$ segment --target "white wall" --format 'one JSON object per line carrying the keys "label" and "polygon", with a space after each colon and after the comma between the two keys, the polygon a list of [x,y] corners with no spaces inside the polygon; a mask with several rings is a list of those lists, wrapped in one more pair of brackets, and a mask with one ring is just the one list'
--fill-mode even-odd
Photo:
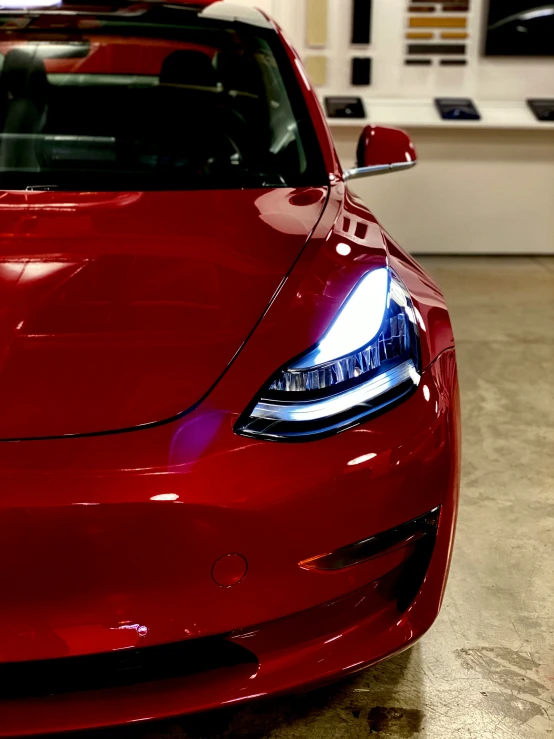
{"label": "white wall", "polygon": [[[411,252],[426,253],[554,253],[554,129],[495,129],[450,129],[439,121],[435,127],[409,127],[421,160],[415,169],[408,172],[357,181],[351,185],[366,201],[385,227]],[[349,46],[351,14],[351,0],[329,0],[330,28],[328,47],[322,50],[305,48],[304,0],[241,0],[245,4],[262,7],[279,21],[303,57],[308,53],[328,55],[330,73],[327,87],[319,90],[320,94],[360,94],[360,88],[350,87],[350,57],[366,53],[373,58],[373,85],[364,93],[369,100],[383,98],[431,100],[435,96],[467,96],[489,100],[515,101],[523,106],[523,99],[530,97],[554,97],[554,59],[492,59],[481,56],[483,17],[487,0],[473,0],[469,26],[468,67],[406,67],[403,63],[408,0],[374,0],[373,44],[362,49]],[[345,166],[352,166],[359,128],[333,126],[339,156]]]}
{"label": "white wall", "polygon": [[[554,132],[519,131],[419,129],[411,132],[419,157],[419,164],[412,170],[352,182],[351,187],[362,197],[392,236],[408,251],[420,253],[554,253]],[[339,156],[344,163],[350,165],[354,157],[356,134],[352,129],[336,129],[334,133]]]}
{"label": "white wall", "polygon": [[264,8],[281,24],[301,55],[324,54],[329,58],[329,83],[320,93],[359,94],[361,89],[350,86],[350,57],[367,54],[373,58],[373,82],[369,94],[378,97],[413,97],[457,94],[496,99],[554,96],[554,59],[499,59],[482,57],[482,32],[488,0],[472,0],[469,20],[468,67],[406,67],[403,63],[406,40],[408,0],[373,0],[373,20],[372,45],[364,47],[350,46],[351,0],[329,0],[329,43],[327,49],[308,49],[305,44],[305,5],[303,0],[243,0],[243,4],[249,4]]}
{"label": "white wall", "polygon": [[252,7],[255,7],[267,13],[272,15],[272,17],[276,18],[273,5],[274,0],[232,0],[233,4]]}

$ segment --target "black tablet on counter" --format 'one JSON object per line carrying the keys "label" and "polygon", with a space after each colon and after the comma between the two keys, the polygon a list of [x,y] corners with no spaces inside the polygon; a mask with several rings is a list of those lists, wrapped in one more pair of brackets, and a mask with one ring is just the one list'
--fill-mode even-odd
{"label": "black tablet on counter", "polygon": [[471,99],[467,98],[435,98],[435,104],[440,115],[443,120],[480,120],[481,116],[477,108]]}
{"label": "black tablet on counter", "polygon": [[363,101],[360,97],[334,96],[332,97],[325,97],[325,105],[326,113],[329,118],[345,118],[362,119],[366,117],[365,107]]}
{"label": "black tablet on counter", "polygon": [[528,99],[527,103],[537,119],[542,122],[554,122],[554,99]]}

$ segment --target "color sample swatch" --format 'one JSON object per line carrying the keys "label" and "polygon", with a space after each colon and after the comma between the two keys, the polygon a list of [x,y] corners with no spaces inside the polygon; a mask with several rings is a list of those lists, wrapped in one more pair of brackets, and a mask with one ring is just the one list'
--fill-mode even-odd
{"label": "color sample swatch", "polygon": [[459,41],[469,41],[468,25],[470,8],[471,4],[470,0],[406,0],[407,14],[405,38],[411,42],[424,42],[406,44],[406,56],[405,63],[409,64],[409,57],[426,56],[445,56],[440,61],[441,66],[465,66],[467,62],[467,44]]}
{"label": "color sample swatch", "polygon": [[426,55],[431,54],[452,55],[456,55],[460,56],[465,54],[466,50],[466,46],[463,44],[455,44],[428,43],[424,44],[408,44],[408,54],[419,54]]}
{"label": "color sample swatch", "polygon": [[327,45],[328,33],[328,0],[306,0],[306,45],[309,47],[324,47]]}
{"label": "color sample swatch", "polygon": [[316,56],[309,56],[304,59],[305,68],[311,83],[315,86],[325,86],[327,83],[327,56],[318,55]]}
{"label": "color sample swatch", "polygon": [[406,38],[412,40],[430,40],[434,38],[434,33],[430,32],[406,32]]}
{"label": "color sample swatch", "polygon": [[429,27],[442,28],[446,27],[455,28],[467,28],[467,20],[465,17],[445,16],[441,17],[437,16],[429,17],[421,17],[417,16],[409,18],[409,25],[411,28],[420,27]]}
{"label": "color sample swatch", "polygon": [[371,70],[372,62],[371,58],[365,57],[356,57],[351,60],[352,65],[351,80],[352,85],[357,86],[367,86],[371,84]]}
{"label": "color sample swatch", "polygon": [[351,40],[352,44],[369,44],[371,40],[372,0],[353,0],[352,11],[352,31]]}

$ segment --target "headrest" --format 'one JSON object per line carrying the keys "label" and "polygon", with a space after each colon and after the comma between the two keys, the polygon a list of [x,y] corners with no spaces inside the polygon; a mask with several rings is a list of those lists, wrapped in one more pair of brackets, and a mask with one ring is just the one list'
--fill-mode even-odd
{"label": "headrest", "polygon": [[3,88],[11,98],[27,98],[32,100],[38,105],[43,105],[46,101],[48,82],[44,63],[35,53],[31,53],[22,48],[15,48],[8,51],[5,56],[1,74],[1,79]]}
{"label": "headrest", "polygon": [[218,88],[217,76],[209,56],[200,51],[194,50],[174,51],[164,59],[160,74],[160,84],[170,84],[197,87]]}
{"label": "headrest", "polygon": [[250,94],[259,94],[262,81],[260,72],[253,60],[247,59],[237,54],[218,52],[214,61],[216,72],[226,91],[235,91]]}

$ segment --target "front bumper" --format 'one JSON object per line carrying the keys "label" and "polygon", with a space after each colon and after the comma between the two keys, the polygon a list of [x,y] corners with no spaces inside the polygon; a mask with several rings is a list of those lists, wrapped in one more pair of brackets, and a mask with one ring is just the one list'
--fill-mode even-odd
{"label": "front bumper", "polygon": [[[409,646],[430,627],[440,608],[450,558],[457,505],[459,470],[459,413],[454,351],[446,351],[425,371],[418,391],[406,402],[362,426],[335,437],[307,444],[285,445],[239,438],[231,432],[235,418],[216,407],[203,407],[178,422],[153,429],[113,436],[0,446],[0,548],[4,563],[0,581],[5,603],[0,618],[0,684],[3,663],[32,662],[151,647],[221,634],[256,657],[253,661],[119,687],[0,699],[0,735],[9,736],[106,726],[209,709],[326,682],[361,669]],[[417,553],[410,544],[354,566],[329,572],[309,570],[299,563],[401,525],[440,506],[441,512],[434,547],[421,572],[406,579]],[[235,587],[221,588],[211,578],[214,562],[229,553],[240,553],[248,562],[248,575]],[[402,600],[406,585],[419,576],[418,590]]]}

